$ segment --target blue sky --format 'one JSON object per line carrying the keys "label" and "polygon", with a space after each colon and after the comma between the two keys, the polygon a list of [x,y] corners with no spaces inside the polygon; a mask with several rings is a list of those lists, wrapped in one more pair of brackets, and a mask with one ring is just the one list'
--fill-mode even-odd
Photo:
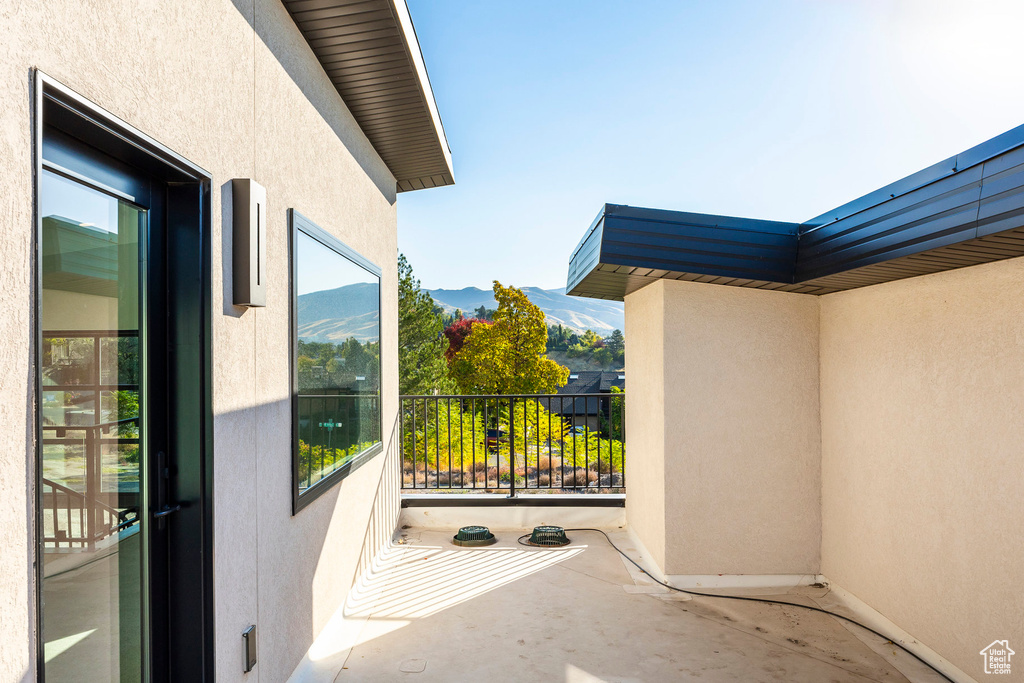
{"label": "blue sky", "polygon": [[298,243],[299,266],[296,287],[298,296],[314,292],[330,290],[357,283],[377,284],[377,278],[359,266],[305,234],[299,232]]}
{"label": "blue sky", "polygon": [[889,0],[774,2],[642,2],[408,0],[454,158],[456,186],[399,194],[399,244],[426,288],[490,287],[491,279],[518,286],[563,287],[570,253],[605,202],[790,221],[805,220],[1024,122],[1024,3],[980,0]]}

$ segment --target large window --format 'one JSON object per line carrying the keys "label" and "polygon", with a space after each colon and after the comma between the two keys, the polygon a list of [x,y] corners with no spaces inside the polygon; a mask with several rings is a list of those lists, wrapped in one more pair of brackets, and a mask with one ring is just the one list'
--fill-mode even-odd
{"label": "large window", "polygon": [[380,269],[292,209],[290,213],[291,226],[293,358],[293,503],[295,512],[355,468],[381,451],[380,372]]}

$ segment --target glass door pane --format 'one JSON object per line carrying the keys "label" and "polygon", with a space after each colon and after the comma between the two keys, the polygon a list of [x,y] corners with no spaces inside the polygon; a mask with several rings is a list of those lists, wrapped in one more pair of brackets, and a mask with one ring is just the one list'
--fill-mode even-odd
{"label": "glass door pane", "polygon": [[141,326],[143,238],[147,212],[129,203],[46,170],[40,180],[42,227],[41,261],[42,279],[41,306],[42,338],[40,418],[42,471],[43,613],[44,666],[46,683],[142,680],[144,635],[143,601],[144,591],[140,464],[145,459],[141,352],[144,332]]}

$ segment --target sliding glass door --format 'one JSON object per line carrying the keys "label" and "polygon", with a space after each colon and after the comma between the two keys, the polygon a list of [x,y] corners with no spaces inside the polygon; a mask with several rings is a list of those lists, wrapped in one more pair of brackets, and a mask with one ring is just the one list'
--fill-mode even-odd
{"label": "sliding glass door", "polygon": [[141,500],[146,487],[146,390],[142,359],[147,337],[144,323],[146,210],[130,201],[51,170],[44,170],[39,182],[42,231],[40,312],[42,333],[40,431],[43,574],[43,632],[46,683],[143,680],[147,653],[145,516]]}

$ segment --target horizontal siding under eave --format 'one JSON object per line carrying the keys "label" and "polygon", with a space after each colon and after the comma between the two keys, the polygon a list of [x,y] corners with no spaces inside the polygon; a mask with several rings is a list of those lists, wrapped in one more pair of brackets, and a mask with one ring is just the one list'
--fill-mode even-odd
{"label": "horizontal siding under eave", "polygon": [[388,22],[381,21],[378,28],[363,30],[353,27],[337,30],[322,38],[314,39],[309,41],[311,47],[316,51],[323,50],[325,54],[329,54],[331,49],[336,47],[343,50],[348,46],[356,44],[363,44],[371,40],[391,39],[397,39],[399,35],[397,27],[388,24]]}
{"label": "horizontal siding under eave", "polygon": [[396,34],[372,38],[352,35],[344,36],[350,40],[331,44],[321,43],[314,49],[317,54],[325,58],[335,56],[343,57],[348,56],[356,57],[367,56],[374,56],[392,53],[398,51],[404,52],[404,46]]}
{"label": "horizontal siding under eave", "polygon": [[389,9],[379,9],[377,10],[363,12],[353,15],[324,16],[320,18],[296,21],[297,25],[304,31],[318,32],[316,37],[323,37],[324,32],[341,30],[349,26],[367,23],[378,20],[391,20],[392,16]]}
{"label": "horizontal siding under eave", "polygon": [[283,0],[285,6],[359,126],[396,179],[399,192],[454,183],[449,167],[442,134],[438,132],[400,25],[389,0]]}
{"label": "horizontal siding under eave", "polygon": [[832,287],[837,291],[850,289],[977,265],[1003,259],[1024,256],[1024,234],[1021,234],[1021,240],[1015,248],[993,252],[989,247],[989,237],[983,237],[958,243],[955,248],[947,247],[920,253],[808,281],[804,283]]}
{"label": "horizontal siding under eave", "polygon": [[411,191],[419,189],[426,189],[436,187],[440,187],[454,184],[454,179],[448,175],[436,175],[434,176],[425,176],[421,178],[399,180],[397,184],[397,191],[402,192]]}

